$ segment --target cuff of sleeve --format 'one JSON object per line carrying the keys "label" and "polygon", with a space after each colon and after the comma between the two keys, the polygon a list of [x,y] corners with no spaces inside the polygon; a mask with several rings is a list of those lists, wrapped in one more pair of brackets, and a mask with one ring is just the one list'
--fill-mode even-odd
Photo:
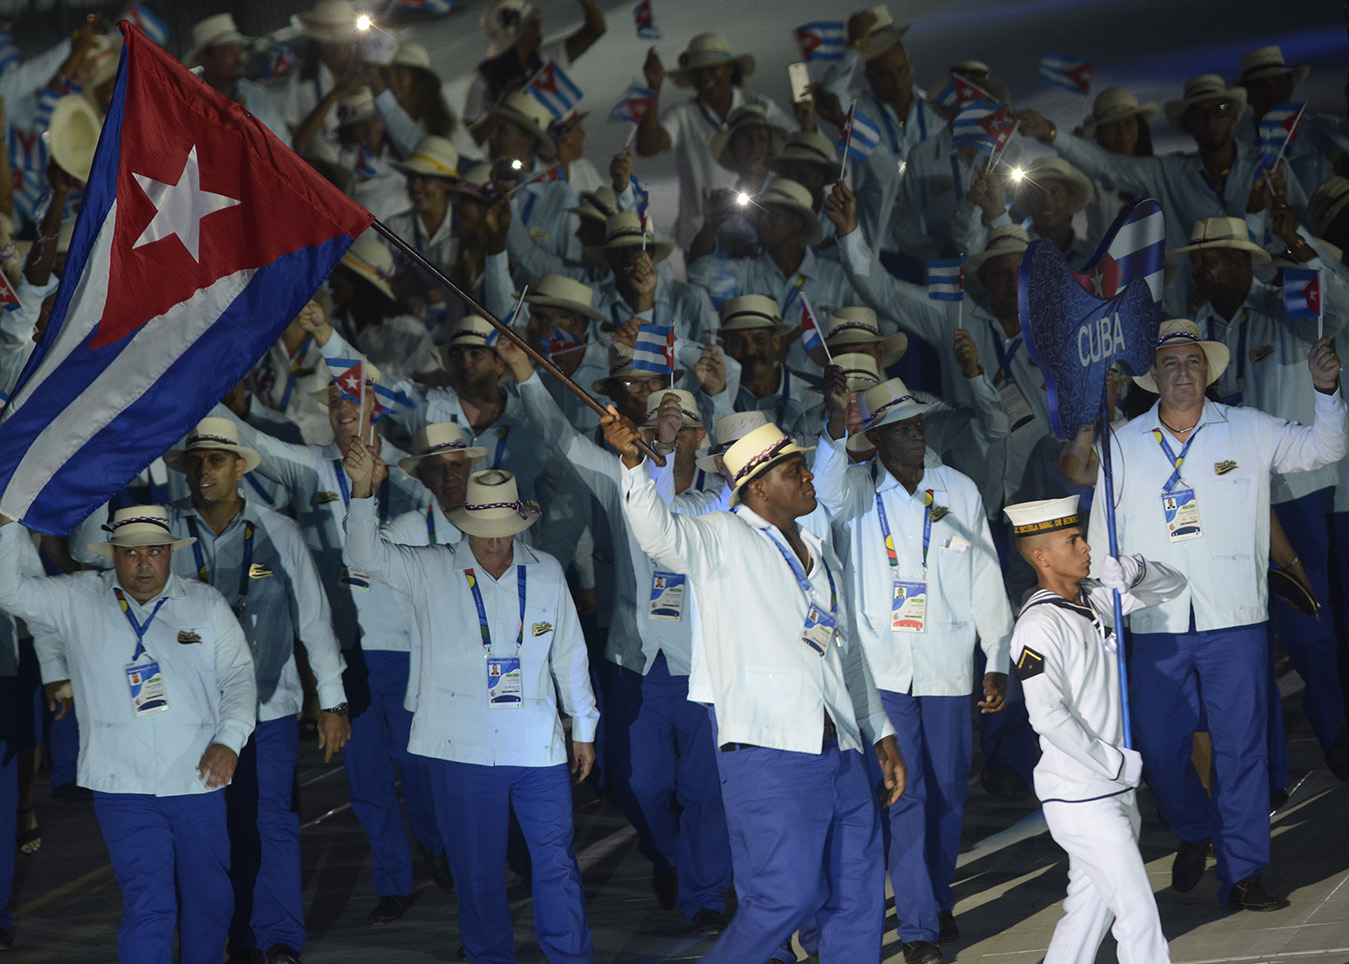
{"label": "cuff of sleeve", "polygon": [[320,709],[330,708],[347,701],[340,673],[331,679],[318,682],[316,686]]}
{"label": "cuff of sleeve", "polygon": [[238,755],[241,751],[253,729],[252,724],[245,724],[236,720],[227,720],[222,722],[211,743],[223,745],[227,747]]}
{"label": "cuff of sleeve", "polygon": [[1329,394],[1324,393],[1319,390],[1315,391],[1315,406],[1318,412],[1322,411],[1331,414],[1343,405],[1341,386],[1337,383],[1335,391]]}
{"label": "cuff of sleeve", "polygon": [[588,717],[572,717],[571,738],[573,742],[591,743],[595,741],[598,725],[598,715]]}
{"label": "cuff of sleeve", "polygon": [[376,514],[376,506],[377,498],[372,496],[364,499],[352,498],[347,508],[348,517],[352,519],[373,519]]}
{"label": "cuff of sleeve", "polygon": [[1005,210],[992,219],[986,221],[988,228],[995,228],[1010,225],[1012,222],[1009,212]]}
{"label": "cuff of sleeve", "polygon": [[44,661],[40,660],[39,665],[41,678],[44,685],[58,681],[71,679],[70,672],[64,660],[56,660]]}
{"label": "cuff of sleeve", "polygon": [[889,736],[896,736],[896,731],[886,714],[882,712],[859,722],[861,728],[872,746]]}
{"label": "cuff of sleeve", "polygon": [[1001,646],[997,647],[991,652],[986,651],[986,672],[999,673],[1006,675],[1010,675],[1010,656],[1008,644],[1004,642]]}

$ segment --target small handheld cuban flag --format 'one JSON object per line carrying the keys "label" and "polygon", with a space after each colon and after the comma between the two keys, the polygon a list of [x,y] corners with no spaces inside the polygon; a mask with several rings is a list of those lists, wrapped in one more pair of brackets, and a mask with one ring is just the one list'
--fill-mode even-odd
{"label": "small handheld cuban flag", "polygon": [[395,0],[395,6],[401,9],[437,16],[449,13],[453,8],[455,0]]}
{"label": "small handheld cuban flag", "polygon": [[170,29],[168,24],[143,4],[138,2],[133,2],[128,5],[119,19],[134,23],[150,39],[160,46],[165,47],[170,37]]}
{"label": "small handheld cuban flag", "polygon": [[963,257],[928,261],[926,273],[928,296],[930,300],[955,302],[964,301],[964,270]]}
{"label": "small handheld cuban flag", "polygon": [[855,160],[867,160],[880,142],[880,130],[876,122],[860,111],[854,103],[850,109],[840,134],[838,145],[845,152],[846,156]]}
{"label": "small handheld cuban flag", "polygon": [[991,101],[984,100],[968,105],[952,121],[952,146],[967,145],[982,153],[992,155],[1001,143],[1005,144],[1008,133],[1005,129],[1008,121],[1006,105],[998,105]]}
{"label": "small handheld cuban flag", "polygon": [[981,99],[993,99],[989,92],[963,75],[952,75],[946,87],[932,99],[933,106],[954,110],[958,110]]}
{"label": "small handheld cuban flag", "polygon": [[835,61],[842,59],[846,46],[846,24],[841,21],[818,21],[801,25],[795,29],[796,40],[804,60]]}
{"label": "small handheld cuban flag", "polygon": [[639,125],[648,112],[654,100],[654,92],[640,84],[632,83],[627,89],[622,100],[611,110],[610,120],[617,122],[629,122]]}
{"label": "small handheld cuban flag", "polygon": [[1259,177],[1262,169],[1273,168],[1285,154],[1288,146],[1296,140],[1299,133],[1301,120],[1305,110],[1305,104],[1283,103],[1270,108],[1261,119],[1258,126],[1260,158],[1256,176]]}
{"label": "small handheld cuban flag", "polygon": [[647,323],[640,326],[636,340],[632,364],[633,369],[665,375],[672,374],[674,367],[674,328]]}
{"label": "small handheld cuban flag", "polygon": [[527,89],[550,113],[556,119],[561,119],[570,114],[584,94],[556,63],[550,60],[531,78],[527,85]]}
{"label": "small handheld cuban flag", "polygon": [[287,75],[298,63],[298,57],[293,47],[288,43],[273,41],[270,45],[266,70],[266,78],[273,79]]}
{"label": "small handheld cuban flag", "polygon": [[326,358],[329,370],[344,399],[357,404],[360,400],[366,378],[365,364],[361,359],[334,358]]}
{"label": "small handheld cuban flag", "polygon": [[793,302],[799,303],[800,313],[800,323],[802,331],[802,344],[808,354],[814,351],[818,348],[823,350],[832,363],[832,357],[825,342],[824,337],[808,298],[804,294],[803,289],[797,289],[789,301],[789,305]]}
{"label": "small handheld cuban flag", "polygon": [[554,324],[551,328],[549,335],[543,342],[545,350],[550,356],[570,352],[584,347],[585,343],[582,338]]}
{"label": "small handheld cuban flag", "polygon": [[1321,275],[1319,269],[1297,268],[1288,268],[1283,270],[1283,287],[1286,312],[1290,320],[1299,320],[1315,318],[1323,319],[1323,311]]}
{"label": "small handheld cuban flag", "polygon": [[556,163],[541,170],[530,177],[523,183],[546,183],[560,181],[565,181],[565,173],[560,163]]}
{"label": "small handheld cuban flag", "polygon": [[660,32],[654,21],[654,14],[651,0],[642,0],[633,8],[633,13],[637,38],[644,40],[657,40],[661,38]]}
{"label": "small handheld cuban flag", "polygon": [[1039,66],[1039,74],[1042,79],[1055,86],[1077,93],[1085,95],[1089,93],[1094,68],[1092,63],[1082,59],[1047,53],[1041,60]]}
{"label": "small handheld cuban flag", "polygon": [[637,211],[643,231],[649,231],[649,226],[647,220],[647,215],[650,199],[650,191],[641,185],[635,174],[631,174],[630,181],[637,200]]}

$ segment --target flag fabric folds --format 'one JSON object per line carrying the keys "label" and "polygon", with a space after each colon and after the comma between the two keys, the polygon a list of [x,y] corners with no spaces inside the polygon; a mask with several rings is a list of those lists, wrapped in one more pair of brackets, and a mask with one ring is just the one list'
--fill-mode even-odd
{"label": "flag fabric folds", "polygon": [[838,147],[846,152],[847,157],[856,160],[867,160],[880,142],[880,130],[876,122],[857,109],[855,102],[848,113],[838,141]]}
{"label": "flag fabric folds", "polygon": [[1256,175],[1258,179],[1262,169],[1271,168],[1286,154],[1288,146],[1296,141],[1305,109],[1305,104],[1283,103],[1270,108],[1260,120],[1258,127],[1260,157]]}
{"label": "flag fabric folds", "polygon": [[1077,93],[1085,95],[1089,93],[1094,68],[1092,63],[1082,59],[1047,53],[1041,60],[1039,66],[1039,77],[1053,85]]}
{"label": "flag fabric folds", "polygon": [[989,92],[964,76],[952,75],[950,81],[932,100],[933,106],[955,110],[958,110],[981,99],[993,99]]}
{"label": "flag fabric folds", "polygon": [[1285,307],[1289,318],[1295,320],[1317,318],[1322,316],[1323,308],[1320,270],[1314,269],[1298,269],[1288,268],[1283,270],[1283,284]]}
{"label": "flag fabric folds", "polygon": [[662,326],[648,323],[640,325],[635,345],[632,366],[636,370],[668,375],[674,371],[674,326]]}
{"label": "flag fabric folds", "polygon": [[651,0],[642,0],[633,8],[633,13],[637,38],[644,40],[657,40],[661,39],[661,34],[654,20],[654,13]]}
{"label": "flag fabric folds", "polygon": [[967,145],[982,153],[990,155],[1007,144],[1014,124],[1009,119],[1007,105],[996,103],[990,100],[979,100],[963,108],[952,122],[952,146]]}
{"label": "flag fabric folds", "polygon": [[617,122],[630,122],[639,125],[654,101],[654,92],[640,84],[632,83],[626,90],[623,99],[610,111],[610,120]]}
{"label": "flag fabric folds", "polygon": [[48,327],[22,373],[0,423],[0,511],[39,531],[64,534],[176,442],[232,388],[289,324],[372,217],[305,164],[244,109],[221,96],[129,23],[121,24],[126,39],[116,85]]}
{"label": "flag fabric folds", "polygon": [[571,113],[583,95],[579,87],[571,80],[557,63],[550,60],[531,78],[527,85],[528,92],[538,100],[550,113],[556,119],[561,120]]}
{"label": "flag fabric folds", "polygon": [[929,300],[956,302],[964,299],[964,261],[963,257],[927,262],[926,279]]}
{"label": "flag fabric folds", "polygon": [[801,314],[800,319],[803,347],[809,353],[820,347],[824,347],[824,337],[807,297],[803,294],[803,289],[797,289],[789,301],[789,306],[792,301],[799,302]]}
{"label": "flag fabric folds", "polygon": [[1159,204],[1156,200],[1147,199],[1135,203],[1119,215],[1092,260],[1082,272],[1074,271],[1074,275],[1081,286],[1099,298],[1110,299],[1120,293],[1136,278],[1145,278],[1156,305],[1161,305],[1164,283],[1165,259],[1165,221]]}
{"label": "flag fabric folds", "polygon": [[846,24],[842,21],[818,21],[805,24],[795,28],[795,37],[804,60],[835,61],[842,59],[846,48]]}

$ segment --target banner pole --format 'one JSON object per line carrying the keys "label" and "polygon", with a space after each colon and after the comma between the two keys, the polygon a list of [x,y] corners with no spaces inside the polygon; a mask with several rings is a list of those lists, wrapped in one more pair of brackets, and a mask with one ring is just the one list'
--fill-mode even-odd
{"label": "banner pole", "polygon": [[[1108,392],[1103,392],[1101,415],[1102,425],[1102,441],[1101,462],[1106,491],[1097,493],[1097,498],[1105,497],[1109,554],[1118,558],[1119,552],[1116,522],[1110,432],[1110,416]],[[1124,747],[1133,749],[1126,649],[1124,641],[1124,628],[1121,596],[1118,590],[1112,590],[1113,611],[1122,713]]]}

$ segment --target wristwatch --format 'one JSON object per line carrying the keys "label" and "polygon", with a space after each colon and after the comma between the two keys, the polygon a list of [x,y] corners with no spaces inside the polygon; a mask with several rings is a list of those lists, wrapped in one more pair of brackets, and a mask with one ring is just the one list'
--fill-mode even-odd
{"label": "wristwatch", "polygon": [[349,707],[347,702],[342,702],[331,708],[326,708],[321,711],[341,717],[347,717]]}

